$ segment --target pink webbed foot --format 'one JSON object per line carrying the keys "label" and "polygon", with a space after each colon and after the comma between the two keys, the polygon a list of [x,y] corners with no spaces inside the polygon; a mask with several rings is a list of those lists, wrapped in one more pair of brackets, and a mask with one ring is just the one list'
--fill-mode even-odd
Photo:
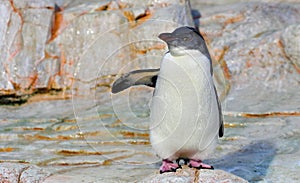
{"label": "pink webbed foot", "polygon": [[214,167],[210,165],[204,163],[200,160],[192,160],[192,158],[189,162],[189,166],[190,168],[203,169],[214,169]]}
{"label": "pink webbed foot", "polygon": [[167,172],[176,172],[177,169],[181,167],[177,164],[172,162],[172,161],[165,159],[162,161],[162,164],[160,168],[160,172],[161,174]]}

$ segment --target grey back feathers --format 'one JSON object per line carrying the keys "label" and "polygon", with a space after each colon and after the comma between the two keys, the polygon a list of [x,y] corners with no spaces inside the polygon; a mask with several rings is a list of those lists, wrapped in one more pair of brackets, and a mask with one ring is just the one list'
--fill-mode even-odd
{"label": "grey back feathers", "polygon": [[207,46],[203,37],[198,30],[194,29],[196,28],[186,27],[188,28],[192,30],[193,30],[193,32],[197,34],[200,38],[198,42],[200,43],[198,45],[197,43],[197,47],[196,48],[203,54],[211,61],[211,58],[209,52],[207,48]]}

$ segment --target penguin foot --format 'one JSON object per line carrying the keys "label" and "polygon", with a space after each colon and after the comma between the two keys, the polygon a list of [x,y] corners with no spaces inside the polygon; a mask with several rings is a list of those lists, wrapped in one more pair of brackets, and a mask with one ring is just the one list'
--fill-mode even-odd
{"label": "penguin foot", "polygon": [[190,168],[203,169],[212,169],[213,171],[214,167],[212,166],[204,163],[200,160],[195,160],[191,159],[189,162],[189,166]]}
{"label": "penguin foot", "polygon": [[162,164],[160,168],[160,172],[161,174],[167,172],[176,172],[177,169],[182,167],[177,164],[172,162],[172,161],[165,159],[162,161]]}

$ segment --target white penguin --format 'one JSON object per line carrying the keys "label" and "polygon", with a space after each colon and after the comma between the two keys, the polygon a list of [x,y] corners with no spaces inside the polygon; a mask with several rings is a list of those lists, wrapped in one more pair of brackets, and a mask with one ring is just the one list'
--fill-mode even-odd
{"label": "white penguin", "polygon": [[[160,69],[153,69],[133,71],[127,74],[115,81],[112,88],[112,92],[116,93],[125,89],[133,85],[139,85],[143,84],[148,86],[155,87],[154,93],[151,105],[150,124],[150,138],[151,144],[157,155],[163,159],[160,169],[161,173],[172,171],[182,167],[178,164],[181,158],[191,167],[201,169],[213,169],[213,167],[202,162],[202,160],[208,158],[214,150],[218,136],[222,137],[224,132],[224,128],[220,103],[218,97],[213,81],[213,72],[211,59],[204,40],[199,31],[191,27],[181,27],[170,33],[162,33],[158,37],[167,43],[169,50],[165,55],[161,63]],[[178,163],[173,163],[175,159]]]}

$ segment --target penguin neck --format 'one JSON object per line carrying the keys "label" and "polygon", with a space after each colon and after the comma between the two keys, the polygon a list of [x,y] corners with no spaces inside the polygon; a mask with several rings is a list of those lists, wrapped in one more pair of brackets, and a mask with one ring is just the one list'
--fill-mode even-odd
{"label": "penguin neck", "polygon": [[176,58],[177,57],[186,57],[191,56],[191,57],[195,56],[199,57],[201,54],[201,57],[204,56],[208,59],[207,57],[198,50],[194,49],[183,50],[179,49],[181,50],[177,49],[179,50],[170,50],[165,54],[169,53],[172,57]]}
{"label": "penguin neck", "polygon": [[192,63],[194,63],[201,67],[202,68],[208,73],[211,75],[212,75],[212,65],[210,60],[203,54],[200,51],[196,50],[185,50],[185,54],[184,55],[176,56],[172,55],[172,54],[170,51],[166,53],[165,58],[166,59],[170,61],[174,62],[179,65],[184,65]]}
{"label": "penguin neck", "polygon": [[173,47],[169,46],[169,51],[172,56],[176,57],[183,56],[187,54],[189,53],[186,53],[187,50],[181,47]]}

